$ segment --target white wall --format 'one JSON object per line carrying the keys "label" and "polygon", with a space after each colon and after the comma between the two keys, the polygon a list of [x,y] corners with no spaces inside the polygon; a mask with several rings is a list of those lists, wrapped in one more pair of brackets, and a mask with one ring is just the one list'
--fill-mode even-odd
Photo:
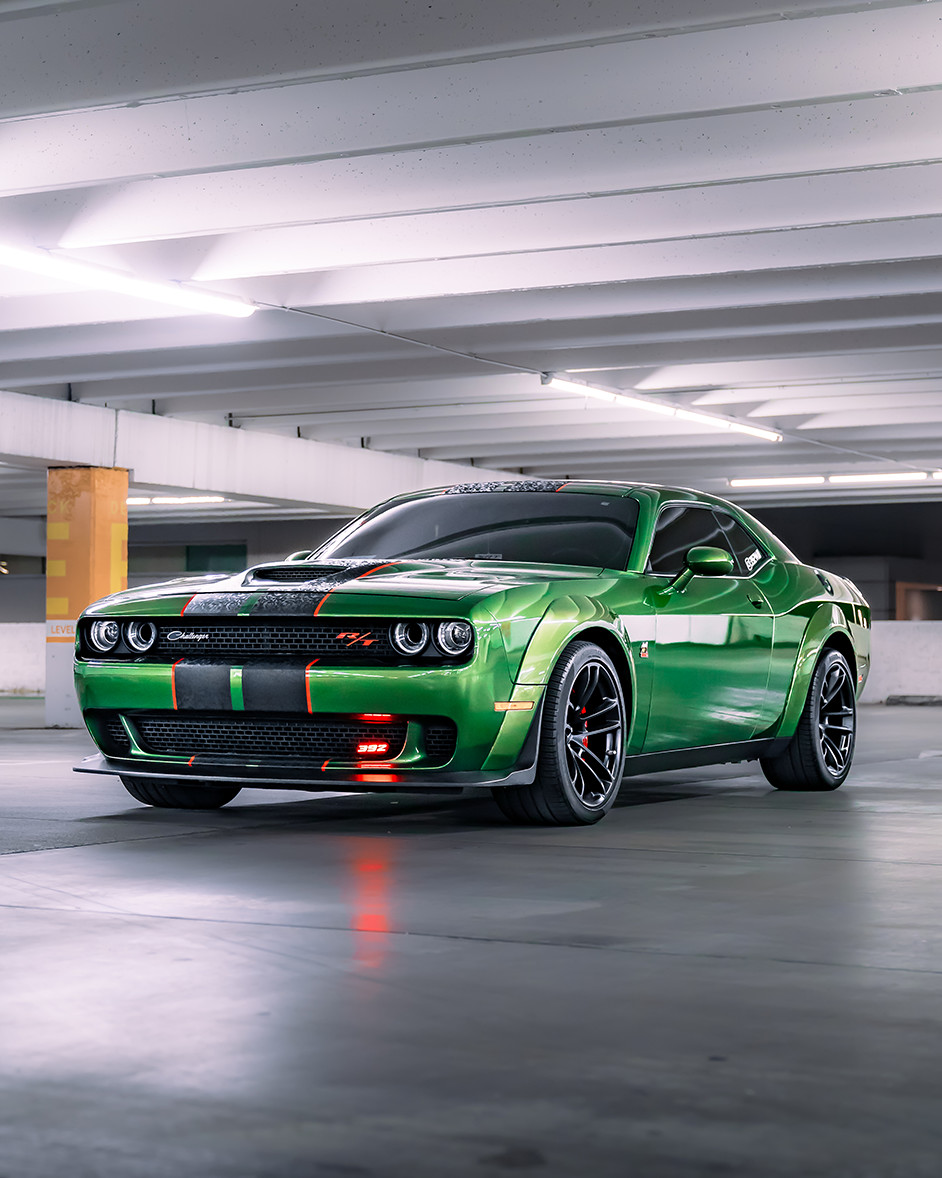
{"label": "white wall", "polygon": [[0,623],[0,694],[42,694],[45,686],[45,622],[28,622],[24,623]]}
{"label": "white wall", "polygon": [[942,698],[942,621],[877,621],[872,626],[872,669],[862,697],[862,702],[870,703],[884,702],[888,696],[930,696]]}
{"label": "white wall", "polygon": [[[862,700],[867,703],[883,702],[890,695],[917,695],[942,697],[942,622],[883,622],[874,623],[872,632],[873,666]],[[0,693],[43,693],[45,672],[45,627],[43,623],[0,623]]]}

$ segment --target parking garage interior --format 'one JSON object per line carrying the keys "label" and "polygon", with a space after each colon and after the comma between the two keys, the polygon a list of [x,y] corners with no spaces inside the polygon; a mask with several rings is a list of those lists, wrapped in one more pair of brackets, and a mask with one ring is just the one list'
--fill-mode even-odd
{"label": "parking garage interior", "polygon": [[[935,905],[942,839],[942,206],[942,0],[546,4],[267,0],[0,0],[0,921],[0,1174],[28,1178],[548,1175],[935,1178],[940,1170],[938,1031],[942,950]],[[229,574],[314,549],[374,503],[432,487],[534,480],[688,487],[744,507],[806,564],[854,582],[872,608],[872,667],[859,699],[856,762],[841,789],[821,794],[776,791],[751,761],[627,776],[604,823],[577,828],[512,825],[483,787],[438,793],[248,790],[220,811],[162,809],[133,801],[116,778],[72,772],[94,751],[71,681],[79,614],[106,593],[201,575]]]}

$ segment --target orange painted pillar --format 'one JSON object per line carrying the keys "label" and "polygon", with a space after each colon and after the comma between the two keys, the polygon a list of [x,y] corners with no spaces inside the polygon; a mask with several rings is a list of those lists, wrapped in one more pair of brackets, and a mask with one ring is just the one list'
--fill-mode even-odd
{"label": "orange painted pillar", "polygon": [[47,488],[46,635],[46,722],[48,726],[82,727],[82,720],[73,686],[72,666],[76,621],[88,604],[127,587],[127,513],[128,471],[123,469],[70,467],[49,469]]}

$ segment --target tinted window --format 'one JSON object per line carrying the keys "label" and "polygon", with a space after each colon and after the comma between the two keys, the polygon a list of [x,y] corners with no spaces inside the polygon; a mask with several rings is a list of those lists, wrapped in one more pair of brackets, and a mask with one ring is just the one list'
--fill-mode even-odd
{"label": "tinted window", "polygon": [[715,515],[726,540],[726,544],[736,557],[740,572],[746,576],[751,575],[767,555],[757,544],[753,537],[735,520],[724,512],[716,511]]}
{"label": "tinted window", "polygon": [[549,563],[624,568],[631,550],[638,511],[635,499],[580,493],[524,492],[476,492],[438,495],[378,509],[339,534],[318,551],[317,557],[397,557],[481,559],[528,563]]}
{"label": "tinted window", "polygon": [[656,574],[675,576],[685,568],[685,555],[692,547],[708,545],[731,551],[717,520],[710,509],[702,507],[674,506],[662,509],[657,521],[655,535],[648,564],[648,571]]}

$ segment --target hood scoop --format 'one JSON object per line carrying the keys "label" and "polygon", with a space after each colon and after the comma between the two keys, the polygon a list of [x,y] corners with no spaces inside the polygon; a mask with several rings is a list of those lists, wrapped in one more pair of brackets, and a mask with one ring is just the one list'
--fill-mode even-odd
{"label": "hood scoop", "polygon": [[293,563],[256,566],[246,574],[244,584],[294,584],[305,583],[346,573],[349,565],[339,562],[329,563],[293,562]]}

